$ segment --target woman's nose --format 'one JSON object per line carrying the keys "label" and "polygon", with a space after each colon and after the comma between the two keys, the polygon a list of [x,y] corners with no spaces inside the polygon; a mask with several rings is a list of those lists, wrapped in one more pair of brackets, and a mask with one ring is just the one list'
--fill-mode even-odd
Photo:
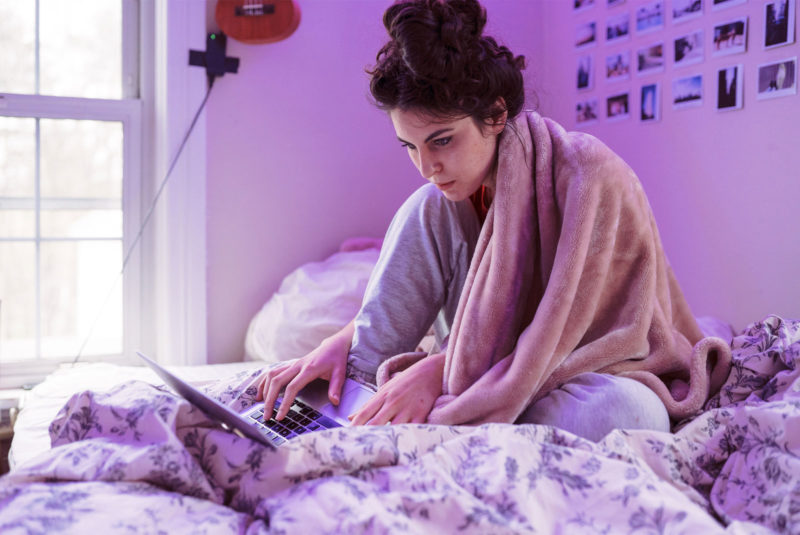
{"label": "woman's nose", "polygon": [[418,168],[421,174],[426,180],[430,180],[432,177],[441,172],[441,164],[429,153],[422,151],[420,152]]}

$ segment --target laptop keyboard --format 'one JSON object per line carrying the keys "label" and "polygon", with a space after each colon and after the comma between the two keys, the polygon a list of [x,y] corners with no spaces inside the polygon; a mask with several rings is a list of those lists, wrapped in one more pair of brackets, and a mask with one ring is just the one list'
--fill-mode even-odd
{"label": "laptop keyboard", "polygon": [[272,441],[273,445],[279,445],[287,440],[308,432],[316,431],[341,426],[337,422],[323,415],[318,411],[300,400],[295,399],[287,415],[280,421],[274,420],[281,400],[276,402],[273,410],[268,420],[265,416],[263,407],[249,414],[250,419],[258,423],[259,430]]}

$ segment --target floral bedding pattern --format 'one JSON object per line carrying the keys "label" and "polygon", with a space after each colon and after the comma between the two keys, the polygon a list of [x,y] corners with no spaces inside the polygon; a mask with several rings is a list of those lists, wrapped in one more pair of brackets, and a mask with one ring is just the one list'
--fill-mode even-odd
{"label": "floral bedding pattern", "polygon": [[[492,424],[475,427],[412,425],[340,429],[304,435],[273,451],[214,427],[202,413],[168,391],[142,382],[128,382],[105,394],[86,391],[73,396],[50,426],[53,447],[0,479],[0,534],[76,533],[277,533],[497,533],[659,534],[678,533],[800,533],[800,323],[772,316],[751,325],[732,341],[735,365],[722,391],[709,401],[704,412],[678,426],[673,434],[644,431],[615,431],[597,444],[545,426]],[[255,374],[243,374],[205,387],[211,395],[238,411],[253,404]]]}

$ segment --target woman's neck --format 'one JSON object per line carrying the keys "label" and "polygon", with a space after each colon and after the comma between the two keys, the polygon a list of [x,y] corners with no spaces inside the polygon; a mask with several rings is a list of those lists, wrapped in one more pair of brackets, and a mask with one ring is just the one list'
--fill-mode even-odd
{"label": "woman's neck", "polygon": [[493,163],[491,168],[485,180],[483,181],[482,186],[486,188],[488,194],[490,199],[493,197],[496,187],[496,183],[498,167],[499,157],[498,158],[499,150],[499,134],[498,136],[498,140]]}

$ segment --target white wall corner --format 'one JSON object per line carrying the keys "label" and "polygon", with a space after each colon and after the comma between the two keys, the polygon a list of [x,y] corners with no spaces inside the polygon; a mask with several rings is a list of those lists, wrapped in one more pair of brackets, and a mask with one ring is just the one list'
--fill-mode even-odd
{"label": "white wall corner", "polygon": [[[155,208],[144,248],[147,255],[144,303],[145,322],[143,347],[163,363],[175,365],[206,364],[206,118],[202,111],[173,169]],[[189,49],[205,51],[206,9],[205,2],[143,0],[142,5],[143,17],[152,17],[150,26],[153,36],[143,29],[142,98],[149,109],[144,125],[145,131],[144,155],[145,167],[143,209],[146,214],[206,93],[207,82],[204,69],[188,65]]]}

